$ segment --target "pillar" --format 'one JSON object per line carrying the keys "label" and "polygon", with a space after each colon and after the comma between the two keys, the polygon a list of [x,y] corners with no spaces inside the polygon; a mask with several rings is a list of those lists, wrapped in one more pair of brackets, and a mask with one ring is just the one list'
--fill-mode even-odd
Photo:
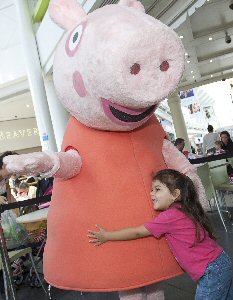
{"label": "pillar", "polygon": [[168,98],[168,104],[170,108],[171,113],[176,134],[176,137],[183,138],[185,141],[185,148],[183,149],[190,151],[191,149],[190,141],[189,140],[187,130],[184,119],[181,107],[181,102],[179,97],[177,93],[175,93]]}
{"label": "pillar", "polygon": [[32,25],[32,19],[29,10],[27,0],[16,0],[14,1],[18,17],[18,22],[20,34],[21,44],[22,46],[25,64],[29,85],[35,112],[42,148],[42,150],[49,150],[56,151],[57,149],[50,115],[46,95],[42,74],[38,51],[35,37]]}
{"label": "pillar", "polygon": [[44,77],[44,82],[46,91],[48,104],[52,122],[53,126],[53,129],[55,137],[57,148],[60,152],[62,143],[68,120],[70,115],[69,114],[62,105],[58,99],[56,95],[52,77],[51,75]]}

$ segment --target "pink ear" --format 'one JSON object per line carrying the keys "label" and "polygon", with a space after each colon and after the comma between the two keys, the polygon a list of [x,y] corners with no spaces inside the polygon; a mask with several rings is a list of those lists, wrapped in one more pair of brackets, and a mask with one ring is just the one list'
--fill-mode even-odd
{"label": "pink ear", "polygon": [[125,6],[131,7],[145,13],[145,9],[141,2],[136,0],[120,0],[118,4]]}
{"label": "pink ear", "polygon": [[53,21],[59,26],[64,29],[71,29],[74,25],[78,23],[87,15],[83,8],[82,7],[77,1],[78,0],[52,0],[50,1],[49,12],[50,16]]}

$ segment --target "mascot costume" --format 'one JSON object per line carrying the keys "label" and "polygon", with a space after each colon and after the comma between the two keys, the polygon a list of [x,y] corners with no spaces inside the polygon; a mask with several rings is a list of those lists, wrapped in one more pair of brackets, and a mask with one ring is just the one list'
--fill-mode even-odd
{"label": "mascot costume", "polygon": [[71,115],[64,138],[61,152],[53,153],[48,151],[4,157],[5,173],[12,174],[34,174],[40,173],[46,177],[55,176],[54,190],[48,217],[48,236],[44,256],[44,273],[46,281],[53,286],[63,289],[85,291],[120,291],[121,299],[141,299],[143,293],[147,293],[148,299],[163,299],[162,292],[158,291],[156,283],[176,276],[182,273],[164,238],[158,240],[152,237],[127,242],[109,243],[100,247],[94,247],[88,243],[87,230],[99,223],[110,230],[142,224],[154,218],[158,213],[154,211],[150,196],[152,173],[165,168],[173,168],[189,176],[195,183],[203,207],[206,202],[203,188],[195,170],[185,157],[166,139],[166,135],[154,113],[160,102],[176,90],[184,69],[184,51],[181,41],[175,32],[159,21],[146,14],[143,5],[135,0],[122,0],[117,4],[104,6],[87,15],[77,0],[51,0],[49,10],[51,18],[66,32],[59,44],[55,54],[53,74],[57,96]]}

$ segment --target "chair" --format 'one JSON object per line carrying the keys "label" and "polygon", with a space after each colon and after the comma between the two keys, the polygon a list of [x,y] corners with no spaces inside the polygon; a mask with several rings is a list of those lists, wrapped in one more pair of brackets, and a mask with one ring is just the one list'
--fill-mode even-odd
{"label": "chair", "polygon": [[226,190],[233,191],[233,186],[230,182],[230,180],[227,173],[227,166],[229,163],[225,160],[227,159],[222,159],[220,160],[212,161],[208,163],[209,165],[211,177],[215,188],[217,189],[221,189],[219,188]]}
{"label": "chair", "polygon": [[231,158],[227,158],[227,160],[232,167],[233,169],[233,157],[229,157]]}
{"label": "chair", "polygon": [[227,207],[224,195],[224,192],[233,192],[233,185],[230,181],[229,177],[227,173],[227,165],[230,163],[225,160],[227,159],[220,159],[222,160],[213,161],[209,162],[210,173],[213,184],[215,189],[218,193],[220,196],[222,202],[225,207],[225,212],[227,212],[229,217],[231,219],[231,215]]}
{"label": "chair", "polygon": [[4,237],[3,232],[3,231],[0,224],[0,250],[1,254],[0,263],[0,268],[3,272],[4,285],[6,300],[10,299],[9,298],[9,294],[8,291],[11,293],[12,299],[17,300],[16,295],[14,283],[13,275],[10,264],[19,258],[27,254],[28,254],[31,262],[32,268],[31,266],[30,273],[31,276],[32,272],[33,269],[36,275],[36,276],[48,299],[51,299],[49,294],[46,289],[40,277],[33,259],[31,246],[29,247],[17,250],[11,251],[7,251]]}
{"label": "chair", "polygon": [[[32,254],[32,249],[29,247],[23,249],[12,251],[7,252],[9,259],[10,264],[19,258],[27,254],[28,254],[31,262],[32,266],[30,273],[31,273],[32,269],[33,269],[39,282],[43,289],[46,294],[47,294],[46,288],[44,286],[39,275],[34,262]],[[1,258],[0,259],[0,270],[4,271],[3,272],[4,284],[6,299],[7,300],[8,298],[8,290],[7,281],[8,281],[6,272],[4,269],[4,264]]]}
{"label": "chair", "polygon": [[[29,247],[17,250],[12,251],[8,251],[7,248],[6,243],[1,224],[1,220],[0,223],[0,255],[1,253],[0,260],[0,270],[3,270],[4,288],[5,292],[6,300],[10,299],[15,300],[17,300],[17,299],[13,274],[11,267],[11,263],[18,259],[19,258],[27,254],[28,254],[31,262],[30,275],[32,274],[32,270],[34,271],[37,279],[44,291],[48,299],[51,299],[50,294],[46,289],[40,277],[33,259],[31,246]],[[10,294],[10,298],[9,297]]]}
{"label": "chair", "polygon": [[200,178],[205,189],[206,196],[212,211],[212,208],[211,201],[214,200],[218,213],[223,225],[226,232],[227,232],[227,228],[223,217],[222,212],[220,209],[220,207],[217,195],[216,194],[214,186],[211,179],[209,167],[207,163],[205,163],[197,168],[197,173]]}
{"label": "chair", "polygon": [[[9,291],[12,300],[16,300],[17,298],[16,294],[14,281],[13,274],[11,266],[11,262],[24,255],[29,254],[32,266],[30,270],[30,275],[32,270],[34,270],[38,281],[41,285],[48,299],[52,299],[50,295],[50,288],[47,292],[42,282],[36,268],[32,255],[32,249],[29,247],[22,249],[14,251],[7,251],[6,243],[1,224],[1,218],[0,220],[0,253],[1,257],[0,262],[0,267],[3,271],[4,285],[5,286],[6,300],[9,300],[8,293]],[[33,199],[13,203],[5,204],[0,204],[0,214],[8,210],[20,208],[35,204],[40,204],[51,200],[51,194],[46,196],[40,197]]]}

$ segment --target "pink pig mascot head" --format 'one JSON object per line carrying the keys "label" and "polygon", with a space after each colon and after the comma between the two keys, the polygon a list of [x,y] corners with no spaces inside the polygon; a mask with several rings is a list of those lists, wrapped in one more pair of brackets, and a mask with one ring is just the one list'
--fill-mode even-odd
{"label": "pink pig mascot head", "polygon": [[121,0],[118,5],[111,5],[105,6],[87,15],[79,4],[74,0],[64,1],[60,0],[51,2],[50,9],[50,15],[56,23],[67,31],[57,49],[54,62],[54,81],[59,98],[70,113],[83,124],[90,127],[103,130],[120,131],[127,131],[135,129],[145,123],[153,114],[160,101],[161,101],[174,91],[178,84],[183,72],[184,62],[184,52],[182,44],[176,33],[154,18],[146,14],[141,3],[133,0]]}

